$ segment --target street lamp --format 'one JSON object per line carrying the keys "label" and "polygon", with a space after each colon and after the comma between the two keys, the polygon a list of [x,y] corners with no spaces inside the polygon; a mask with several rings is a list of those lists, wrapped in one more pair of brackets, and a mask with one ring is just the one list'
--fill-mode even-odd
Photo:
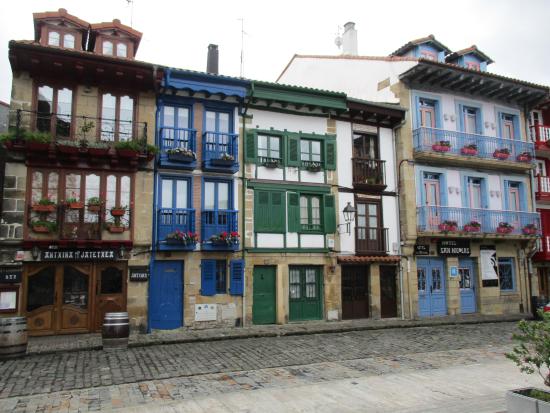
{"label": "street lamp", "polygon": [[340,224],[339,227],[343,225],[346,225],[346,233],[349,234],[351,233],[351,222],[354,220],[356,211],[355,207],[350,203],[352,202],[348,202],[346,206],[343,210],[344,220],[345,220],[345,224]]}

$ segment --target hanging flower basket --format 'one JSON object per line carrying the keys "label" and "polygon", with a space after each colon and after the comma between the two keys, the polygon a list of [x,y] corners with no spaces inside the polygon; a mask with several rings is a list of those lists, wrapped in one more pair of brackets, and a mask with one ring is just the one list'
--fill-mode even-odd
{"label": "hanging flower basket", "polygon": [[122,233],[125,231],[125,227],[124,226],[110,225],[107,228],[110,233]]}
{"label": "hanging flower basket", "polygon": [[57,207],[57,205],[52,201],[48,198],[41,198],[37,203],[32,205],[32,209],[34,212],[45,213],[50,213],[55,211]]}
{"label": "hanging flower basket", "polygon": [[113,217],[121,217],[125,215],[126,211],[126,207],[118,206],[111,208],[110,212]]}
{"label": "hanging flower basket", "polygon": [[90,204],[87,206],[87,210],[90,212],[96,213],[100,212],[101,208],[101,205],[99,204]]}
{"label": "hanging flower basket", "polygon": [[31,223],[31,225],[32,231],[36,233],[41,233],[45,234],[50,233],[54,231],[57,225],[53,222],[47,221],[35,221]]}

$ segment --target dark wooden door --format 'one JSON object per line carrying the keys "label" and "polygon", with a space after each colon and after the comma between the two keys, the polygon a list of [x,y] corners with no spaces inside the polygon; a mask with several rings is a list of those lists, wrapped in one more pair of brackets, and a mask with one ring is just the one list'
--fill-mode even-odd
{"label": "dark wooden door", "polygon": [[397,267],[393,266],[380,266],[380,278],[381,300],[381,317],[386,318],[397,317],[397,292],[396,275]]}
{"label": "dark wooden door", "polygon": [[276,324],[276,266],[255,266],[253,276],[253,324]]}
{"label": "dark wooden door", "polygon": [[369,314],[368,272],[368,267],[362,266],[344,266],[342,270],[342,319],[350,319],[367,318]]}
{"label": "dark wooden door", "polygon": [[110,263],[106,264],[98,265],[96,269],[95,311],[94,324],[94,330],[99,331],[101,330],[105,313],[110,312],[122,312],[126,311],[127,268],[126,264],[118,263]]}

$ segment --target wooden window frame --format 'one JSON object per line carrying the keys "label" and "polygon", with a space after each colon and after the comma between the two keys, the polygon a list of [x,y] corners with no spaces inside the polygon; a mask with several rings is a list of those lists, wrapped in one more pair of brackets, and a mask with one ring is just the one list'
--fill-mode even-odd
{"label": "wooden window frame", "polygon": [[[110,57],[133,58],[133,49],[130,41],[122,40],[117,37],[104,35],[102,34],[98,36],[100,36],[100,40],[98,48],[95,50],[102,55]],[[103,53],[103,44],[106,42],[111,42],[113,45],[113,54],[109,55]],[[117,52],[118,52],[118,44],[124,44],[126,47],[126,56],[119,56]]]}
{"label": "wooden window frame", "polygon": [[[77,31],[72,29],[65,28],[60,26],[54,26],[56,27],[51,27],[47,29],[45,36],[46,37],[45,41],[45,45],[54,47],[58,47],[69,50],[76,50],[81,51],[82,49],[81,45],[77,46],[81,41],[81,37]],[[59,45],[57,46],[49,44],[49,36],[51,32],[55,32],[59,34]],[[64,46],[64,40],[66,35],[72,35],[74,38],[74,47],[70,48]]]}
{"label": "wooden window frame", "polygon": [[138,119],[137,109],[138,111],[138,97],[136,94],[126,90],[121,90],[115,91],[104,89],[100,89],[98,92],[98,111],[99,125],[96,129],[96,136],[98,140],[102,140],[101,133],[102,126],[101,125],[103,118],[103,99],[104,95],[109,94],[115,97],[115,132],[112,141],[107,142],[119,142],[120,140],[119,132],[120,122],[120,101],[123,96],[127,96],[133,100],[132,127],[132,137],[128,141],[132,141],[136,140],[137,130],[136,120]]}
{"label": "wooden window frame", "polygon": [[57,115],[58,95],[59,90],[67,88],[71,91],[71,119],[69,136],[62,138],[69,139],[74,139],[75,131],[76,94],[75,93],[76,85],[69,82],[64,82],[41,80],[35,80],[33,86],[33,98],[31,120],[31,128],[33,131],[37,131],[38,109],[38,100],[40,87],[49,87],[53,89],[52,104],[52,109],[50,123],[50,133],[54,139],[57,139],[56,128]]}
{"label": "wooden window frame", "polygon": [[[299,194],[300,204],[300,226],[301,230],[300,233],[323,233],[324,227],[324,221],[323,216],[324,212],[324,208],[323,204],[324,198],[322,195],[302,193]],[[317,198],[319,201],[319,219],[320,223],[314,229],[313,226],[317,224],[312,223],[313,219],[312,214],[312,198]],[[302,218],[301,209],[302,211],[301,200],[303,196],[307,199],[308,223],[303,225]]]}
{"label": "wooden window frame", "polygon": [[15,292],[16,294],[16,304],[15,309],[0,309],[0,314],[10,314],[17,313],[19,312],[20,304],[19,300],[20,298],[20,289],[18,285],[14,286],[1,286],[0,289],[0,293],[5,292]]}
{"label": "wooden window frame", "polygon": [[[517,292],[516,274],[515,261],[513,257],[498,257],[497,264],[498,269],[499,267],[499,288],[501,292]],[[512,289],[503,289],[501,281],[500,268],[501,265],[509,265],[511,269],[511,273]]]}
{"label": "wooden window frame", "polygon": [[[306,167],[305,163],[319,163],[322,169],[324,169],[325,162],[323,150],[323,145],[324,141],[320,140],[312,139],[300,138],[299,142],[300,148],[300,164],[302,168]],[[320,160],[316,161],[312,160],[312,154],[313,156],[312,147],[312,142],[318,142],[320,146],[320,150],[319,154]],[[302,152],[302,141],[308,142],[308,159],[302,159],[302,154],[304,154],[307,152]]]}
{"label": "wooden window frame", "polygon": [[[227,260],[216,260],[215,280],[215,294],[227,294],[228,283],[227,280],[228,275],[227,266]],[[224,288],[218,288],[222,286]],[[223,274],[221,273],[223,269]]]}

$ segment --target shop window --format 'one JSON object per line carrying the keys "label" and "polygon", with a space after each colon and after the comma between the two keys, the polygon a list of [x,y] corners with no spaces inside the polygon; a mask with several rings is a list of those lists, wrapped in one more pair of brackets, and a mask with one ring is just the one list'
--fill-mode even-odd
{"label": "shop window", "polygon": [[88,287],[89,275],[80,271],[75,266],[64,266],[63,273],[63,305],[71,305],[80,309],[87,309],[88,305]]}
{"label": "shop window", "polygon": [[123,292],[123,273],[121,269],[116,267],[108,267],[101,271],[100,289],[100,293],[105,295],[114,294],[119,294]]}
{"label": "shop window", "polygon": [[28,276],[27,287],[27,298],[26,313],[30,312],[41,307],[54,305],[55,281],[55,267],[47,267],[34,274]]}
{"label": "shop window", "polygon": [[514,259],[512,258],[498,258],[498,262],[499,282],[501,291],[515,291],[515,282]]}

